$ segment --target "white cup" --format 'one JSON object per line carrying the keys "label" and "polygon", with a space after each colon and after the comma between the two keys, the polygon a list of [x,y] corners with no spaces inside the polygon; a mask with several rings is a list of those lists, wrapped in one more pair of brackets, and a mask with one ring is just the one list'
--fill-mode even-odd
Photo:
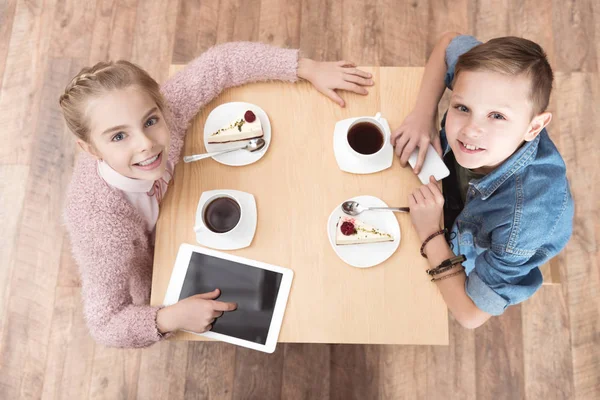
{"label": "white cup", "polygon": [[[348,127],[346,134],[346,138],[345,142],[347,147],[351,153],[358,157],[366,159],[373,158],[379,155],[383,150],[385,146],[386,142],[390,140],[389,134],[388,133],[381,122],[381,113],[379,112],[373,117],[366,116],[364,117],[360,117],[353,121]],[[370,154],[366,154],[360,153],[353,149],[348,140],[348,135],[351,129],[356,125],[360,123],[366,123],[364,122],[374,125],[379,130],[383,137],[381,148],[377,152]]]}
{"label": "white cup", "polygon": [[[203,205],[201,211],[201,218],[199,218],[199,222],[203,227],[195,227],[194,231],[198,232],[202,230],[206,230],[216,235],[225,235],[230,234],[237,230],[242,222],[243,216],[243,210],[240,201],[236,197],[229,194],[223,193],[217,193],[206,200]],[[240,210],[240,217],[236,225],[231,229],[225,232],[216,232],[209,228],[205,220],[206,209],[212,202],[219,198],[228,198],[234,201],[238,206]]]}

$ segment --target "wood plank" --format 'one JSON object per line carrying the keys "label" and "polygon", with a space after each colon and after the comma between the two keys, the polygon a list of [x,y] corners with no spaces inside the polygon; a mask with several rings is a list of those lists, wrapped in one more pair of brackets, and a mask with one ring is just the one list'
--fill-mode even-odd
{"label": "wood plank", "polygon": [[260,0],[220,0],[219,5],[217,37],[217,43],[221,43],[235,41],[258,41],[259,27],[261,7]]}
{"label": "wood plank", "polygon": [[20,223],[26,190],[27,178],[30,172],[29,166],[17,165],[0,165],[0,220],[2,223],[2,235],[0,235],[0,265],[3,266],[0,270],[0,348],[2,347],[4,327],[7,312],[8,298],[11,288],[10,284],[12,271],[15,265],[16,240]]}
{"label": "wood plank", "polygon": [[95,344],[89,334],[83,317],[82,302],[79,287],[58,287],[56,291],[50,339],[48,345],[48,360],[44,377],[42,399],[86,399],[88,395],[92,373],[92,360],[94,356]]}
{"label": "wood plank", "polygon": [[136,28],[133,40],[133,46],[130,60],[145,69],[157,82],[162,83],[168,78],[168,71],[173,51],[174,33],[176,29],[176,25],[179,0],[170,0],[166,1],[156,0],[139,0],[135,24]]}
{"label": "wood plank", "polygon": [[96,0],[73,1],[71,0],[61,0],[57,2],[56,12],[52,29],[53,33],[49,51],[51,57],[62,57],[87,60],[90,52],[90,44],[92,37],[92,27],[95,19],[96,11]]}
{"label": "wood plank", "polygon": [[44,79],[53,23],[56,0],[51,0],[42,5],[35,3],[18,2],[15,11],[10,39],[6,53],[6,61],[3,74],[2,89],[0,93],[0,108],[4,115],[3,126],[0,132],[0,162],[4,164],[17,164],[28,165],[31,159],[31,155],[40,106],[41,87],[46,83]]}
{"label": "wood plank", "polygon": [[[302,2],[302,14],[300,28],[300,51],[303,56],[319,61],[334,61],[342,59],[342,3],[335,0],[306,0]],[[325,34],[314,27],[327,27]]]}
{"label": "wood plank", "polygon": [[41,395],[46,363],[58,270],[61,254],[63,227],[60,218],[64,197],[64,189],[67,185],[70,174],[64,160],[73,158],[73,137],[66,131],[56,100],[64,89],[64,82],[70,78],[70,61],[62,59],[50,59],[44,78],[44,84],[40,91],[40,118],[33,128],[37,135],[30,148],[32,159],[25,194],[21,221],[16,239],[13,271],[10,283],[10,293],[7,304],[8,308],[3,335],[5,339],[0,350],[0,384],[8,388],[9,398],[20,396],[38,399]]}
{"label": "wood plank", "polygon": [[282,389],[282,384],[284,351],[281,345],[276,350],[273,354],[262,353],[257,351],[241,347],[236,349],[235,366],[235,374],[233,382],[233,399],[275,399],[280,398]]}
{"label": "wood plank", "polygon": [[476,399],[504,399],[511,400],[524,398],[524,377],[521,305],[516,305],[507,308],[501,316],[493,317],[475,331],[476,377]]}
{"label": "wood plank", "polygon": [[[186,374],[188,362],[188,343],[182,342],[172,342],[164,341],[142,350],[137,397],[139,399],[182,399],[186,391]],[[213,360],[207,360],[209,363]]]}
{"label": "wood plank", "polygon": [[384,24],[385,8],[379,6],[378,0],[367,0],[358,2],[349,2],[344,4],[342,16],[342,49],[341,58],[345,60],[352,61],[358,65],[363,65],[376,66],[381,65],[381,61],[382,55],[388,51],[382,47],[384,38],[380,33],[384,28]]}
{"label": "wood plank", "polygon": [[175,32],[173,55],[173,63],[178,64],[186,64],[215,44],[217,39],[219,18],[219,2],[207,2],[181,1],[177,18],[177,28]]}
{"label": "wood plank", "polygon": [[137,399],[138,387],[138,381],[140,373],[140,365],[142,353],[139,349],[130,349],[108,348],[96,344],[94,356],[92,362],[93,367],[90,385],[89,399],[105,399],[109,400],[116,399],[125,400],[132,399]]}
{"label": "wood plank", "polygon": [[558,0],[552,0],[553,26],[557,70],[563,72],[598,72],[597,44],[593,35],[594,30],[594,26],[592,5],[593,1],[589,0],[571,1],[567,2]]}
{"label": "wood plank", "polygon": [[431,52],[443,34],[447,32],[456,32],[464,34],[471,34],[471,19],[473,14],[469,8],[470,0],[428,0],[429,10],[429,19],[427,25],[427,44],[426,51],[428,59]]}
{"label": "wood plank", "polygon": [[380,360],[382,348],[387,346],[375,345],[341,345],[337,344],[331,346],[330,356],[331,360],[330,365],[330,398],[343,400],[350,399],[372,399],[379,397],[380,377]]}
{"label": "wood plank", "polygon": [[138,0],[98,0],[95,17],[93,23],[93,30],[90,49],[89,64],[92,65],[100,61],[116,60],[123,59],[129,59],[131,55],[136,24],[131,22],[136,20],[137,12]]}
{"label": "wood plank", "polygon": [[515,36],[522,37],[533,41],[540,45],[546,53],[551,66],[557,69],[553,30],[549,28],[553,23],[553,6],[550,4],[541,7],[539,1],[531,0],[510,0],[508,15],[509,34]]}
{"label": "wood plank", "polygon": [[0,91],[2,86],[4,71],[6,64],[9,45],[11,38],[12,28],[16,10],[17,0],[8,0],[0,3]]}
{"label": "wood plank", "polygon": [[574,229],[572,238],[565,248],[563,260],[567,278],[562,286],[567,300],[571,333],[571,347],[573,362],[575,398],[580,399],[596,398],[600,396],[600,359],[597,351],[600,347],[600,268],[600,226],[592,216],[600,214],[600,205],[597,200],[600,195],[597,184],[600,180],[600,174],[595,161],[589,154],[600,154],[600,143],[595,140],[589,140],[588,134],[595,131],[594,122],[600,115],[597,105],[600,101],[600,79],[597,74],[583,73],[557,73],[555,82],[557,102],[562,106],[557,109],[552,134],[567,165],[567,172],[575,205]]}
{"label": "wood plank", "polygon": [[[568,311],[566,303],[560,287],[556,286],[542,288],[522,306],[523,322],[523,346],[524,350],[525,398],[530,399],[570,399],[574,398],[573,379],[573,367],[571,355]],[[554,305],[551,309],[547,308],[550,304]]]}
{"label": "wood plank", "polygon": [[475,331],[465,329],[450,314],[449,319],[450,342],[448,346],[427,346],[427,399],[441,399],[449,397],[464,400],[476,400],[476,382]]}
{"label": "wood plank", "polygon": [[307,399],[305,400],[315,399],[328,400],[330,397],[331,345],[320,344],[287,343],[289,344],[280,344],[284,349],[283,379],[282,386],[281,398],[286,400]]}
{"label": "wood plank", "polygon": [[[186,373],[184,374],[185,382],[185,399],[233,399],[234,388],[236,357],[236,347],[230,344],[218,342],[192,342],[188,344],[188,360]],[[242,386],[241,397],[245,395],[245,387]]]}
{"label": "wood plank", "polygon": [[381,60],[381,65],[388,66],[424,66],[427,60],[428,20],[428,7],[427,2],[420,2],[416,1],[406,2],[397,2],[393,0],[383,0],[383,21],[382,46],[383,50]]}
{"label": "wood plank", "polygon": [[474,15],[472,30],[472,34],[484,43],[492,38],[506,36],[509,34],[509,18],[508,14],[509,0],[490,0],[483,1],[479,0],[475,0],[474,5],[470,10]]}
{"label": "wood plank", "polygon": [[57,282],[57,287],[72,287],[81,288],[81,279],[78,266],[72,256],[70,242],[66,231],[63,236],[63,243],[60,260]]}
{"label": "wood plank", "polygon": [[381,346],[380,365],[380,398],[387,399],[425,399],[427,394],[427,367],[428,369],[427,357],[428,347],[424,346],[407,346],[388,345]]}
{"label": "wood plank", "polygon": [[258,40],[262,42],[285,48],[300,48],[300,35],[302,8],[302,2],[293,0],[262,0],[260,7],[260,19]]}

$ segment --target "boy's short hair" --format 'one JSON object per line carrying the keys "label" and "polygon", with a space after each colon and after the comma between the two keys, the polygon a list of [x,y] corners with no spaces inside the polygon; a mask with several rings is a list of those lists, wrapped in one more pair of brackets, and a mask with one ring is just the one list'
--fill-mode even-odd
{"label": "boy's short hair", "polygon": [[544,112],[548,106],[553,80],[553,73],[543,49],[535,42],[522,38],[510,36],[492,39],[485,43],[476,46],[460,56],[455,67],[454,83],[461,71],[472,71],[483,70],[492,71],[514,76],[524,74],[531,78],[531,87],[530,98],[532,102],[534,115]]}

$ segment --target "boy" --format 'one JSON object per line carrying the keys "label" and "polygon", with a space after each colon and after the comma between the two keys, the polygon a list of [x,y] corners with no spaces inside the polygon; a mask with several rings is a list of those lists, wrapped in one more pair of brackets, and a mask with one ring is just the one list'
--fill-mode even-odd
{"label": "boy", "polygon": [[[527,300],[541,285],[543,280],[539,267],[561,251],[571,237],[574,206],[567,181],[565,164],[545,129],[553,117],[547,109],[554,76],[543,51],[535,42],[515,37],[498,38],[482,44],[472,37],[449,32],[438,42],[428,61],[415,108],[390,138],[403,167],[414,149],[419,146],[419,158],[414,172],[419,173],[430,140],[451,171],[451,175],[443,181],[443,195],[434,179],[408,196],[412,222],[423,244],[421,254],[427,258],[430,266],[428,273],[437,284],[451,312],[461,325],[471,329],[480,326],[493,315],[501,315],[508,306]],[[446,86],[452,90],[450,106],[443,119],[438,137],[434,121],[438,104]],[[439,222],[443,213],[446,228],[451,228],[447,243]]]}

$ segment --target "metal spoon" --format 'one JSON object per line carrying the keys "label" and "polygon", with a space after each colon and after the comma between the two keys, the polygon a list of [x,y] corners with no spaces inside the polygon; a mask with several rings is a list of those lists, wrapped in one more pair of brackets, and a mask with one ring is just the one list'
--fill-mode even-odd
{"label": "metal spoon", "polygon": [[263,138],[251,139],[246,145],[241,147],[237,147],[230,149],[208,153],[185,156],[183,159],[185,163],[188,163],[208,158],[238,150],[246,150],[250,152],[254,152],[260,150],[267,144]]}
{"label": "metal spoon", "polygon": [[344,213],[350,215],[355,216],[367,210],[372,211],[387,211],[400,212],[409,213],[409,207],[368,207],[360,206],[359,202],[353,201],[347,201],[343,203],[341,207]]}

